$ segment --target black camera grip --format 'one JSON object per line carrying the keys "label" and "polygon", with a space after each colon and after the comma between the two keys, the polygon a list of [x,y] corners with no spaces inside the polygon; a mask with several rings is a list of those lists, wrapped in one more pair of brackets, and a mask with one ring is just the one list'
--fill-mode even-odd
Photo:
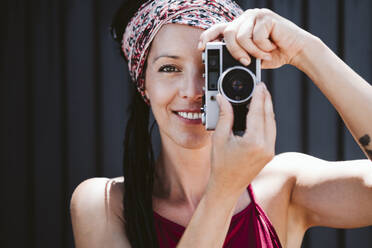
{"label": "black camera grip", "polygon": [[242,105],[236,105],[232,104],[234,114],[234,118],[233,131],[234,135],[243,136],[244,133],[246,128],[246,116],[248,112],[248,109],[246,104]]}

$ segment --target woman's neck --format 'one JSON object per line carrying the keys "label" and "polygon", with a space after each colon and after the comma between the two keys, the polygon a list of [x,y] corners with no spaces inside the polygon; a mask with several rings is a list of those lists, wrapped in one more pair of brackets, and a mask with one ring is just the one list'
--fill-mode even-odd
{"label": "woman's neck", "polygon": [[162,148],[159,157],[156,162],[155,171],[154,196],[159,199],[165,200],[172,205],[186,205],[188,208],[195,209],[203,195],[209,179],[210,173],[210,160],[211,142],[200,148],[196,149],[190,149],[179,146],[169,139],[167,140],[162,139]]}

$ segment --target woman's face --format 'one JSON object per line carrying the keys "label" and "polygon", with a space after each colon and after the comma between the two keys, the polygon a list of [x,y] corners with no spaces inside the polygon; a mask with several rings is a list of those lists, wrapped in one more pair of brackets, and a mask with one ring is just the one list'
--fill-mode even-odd
{"label": "woman's face", "polygon": [[173,141],[175,143],[186,148],[199,148],[210,142],[210,137],[211,133],[206,131],[201,121],[201,114],[200,110],[202,103],[203,89],[204,81],[202,75],[204,71],[204,67],[202,63],[201,53],[197,48],[199,37],[203,30],[185,25],[173,24],[168,24],[163,26],[153,40],[147,60],[147,65],[145,77],[145,82],[146,94],[150,101],[152,110],[159,126],[161,136],[163,142]]}

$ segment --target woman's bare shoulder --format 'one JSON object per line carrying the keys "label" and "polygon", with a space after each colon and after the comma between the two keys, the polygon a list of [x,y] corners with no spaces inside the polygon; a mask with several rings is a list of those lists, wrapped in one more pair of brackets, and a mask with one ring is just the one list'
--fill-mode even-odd
{"label": "woman's bare shoulder", "polygon": [[109,214],[117,214],[123,210],[122,205],[122,200],[124,188],[124,181],[123,177],[110,179],[108,178],[94,178],[88,179],[79,184],[72,194],[71,203],[71,211],[75,210],[79,211],[84,210],[85,214],[92,210],[95,214],[99,211],[106,215]]}
{"label": "woman's bare shoulder", "polygon": [[275,172],[287,177],[293,177],[298,171],[302,169],[301,165],[302,165],[311,159],[318,159],[314,157],[303,153],[297,152],[285,152],[275,155],[274,158],[263,168],[263,173],[270,173]]}
{"label": "woman's bare shoulder", "polygon": [[123,178],[115,178],[111,179],[105,178],[92,178],[80,183],[73,193],[71,200],[70,207],[72,223],[76,247],[130,247],[125,234],[122,215],[123,209],[122,198],[124,189],[123,184]]}

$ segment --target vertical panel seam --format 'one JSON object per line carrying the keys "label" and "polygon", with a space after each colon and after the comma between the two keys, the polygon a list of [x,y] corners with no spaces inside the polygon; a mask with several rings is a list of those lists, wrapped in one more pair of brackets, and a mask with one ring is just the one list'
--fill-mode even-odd
{"label": "vertical panel seam", "polygon": [[94,88],[95,114],[95,166],[96,176],[103,176],[103,159],[102,140],[103,142],[102,133],[102,99],[103,89],[102,85],[101,72],[101,53],[100,30],[100,22],[101,20],[99,11],[100,9],[100,0],[95,0],[93,8],[94,8],[93,12],[94,36],[93,38],[94,42],[94,78]]}
{"label": "vertical panel seam", "polygon": [[[302,110],[300,115],[301,119],[301,124],[302,128],[301,132],[302,140],[302,152],[308,155],[309,149],[309,143],[308,139],[309,135],[309,123],[308,125],[309,119],[309,83],[306,75],[303,72],[301,75],[301,95],[302,103],[301,108]],[[308,30],[309,26],[309,4],[308,0],[303,0],[302,3],[301,10],[302,14],[302,18],[301,22],[302,22],[303,29]],[[309,231],[307,231],[304,236],[303,243],[303,248],[307,248],[311,247],[311,236],[309,235]]]}
{"label": "vertical panel seam", "polygon": [[35,216],[34,218],[35,210],[35,191],[34,174],[35,168],[34,157],[35,133],[34,122],[35,106],[34,102],[35,98],[34,89],[35,86],[33,69],[33,52],[34,36],[32,31],[33,29],[33,20],[31,12],[31,5],[30,1],[26,1],[24,7],[24,25],[25,31],[24,35],[28,38],[24,42],[25,55],[26,81],[25,93],[27,106],[25,106],[26,114],[26,119],[27,149],[27,156],[26,160],[27,168],[27,176],[26,189],[25,189],[27,197],[28,233],[28,239],[29,247],[34,248],[35,246]]}
{"label": "vertical panel seam", "polygon": [[62,247],[68,247],[69,223],[69,181],[68,152],[68,108],[68,97],[66,69],[66,25],[66,1],[57,1],[57,5],[59,2],[59,22],[58,26],[59,30],[59,40],[60,74],[60,79],[61,103],[61,155],[62,193],[62,197],[61,201],[63,205],[61,209],[62,239]]}
{"label": "vertical panel seam", "polygon": [[[339,57],[343,60],[345,53],[344,51],[345,47],[344,41],[345,37],[345,24],[344,26],[345,11],[344,0],[338,0],[338,20],[337,25],[338,33],[337,52]],[[345,160],[344,152],[345,142],[345,127],[342,119],[336,110],[337,120],[337,160]],[[342,248],[346,247],[345,233],[345,229],[338,229],[337,232],[338,243],[338,247]]]}

